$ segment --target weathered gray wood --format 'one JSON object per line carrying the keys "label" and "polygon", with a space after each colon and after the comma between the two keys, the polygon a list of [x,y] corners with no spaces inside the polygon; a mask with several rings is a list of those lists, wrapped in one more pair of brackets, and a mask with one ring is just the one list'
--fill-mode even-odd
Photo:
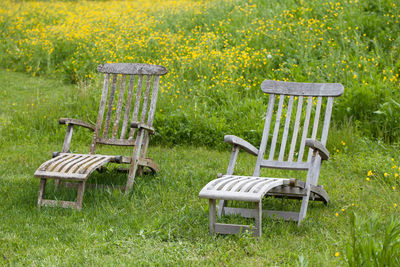
{"label": "weathered gray wood", "polygon": [[[86,180],[93,171],[104,169],[105,165],[111,162],[119,164],[130,164],[127,184],[125,189],[131,190],[136,173],[151,172],[159,172],[159,167],[153,160],[146,157],[149,140],[149,134],[154,134],[153,122],[156,108],[160,76],[166,73],[166,68],[159,66],[144,64],[127,64],[113,63],[99,66],[99,70],[105,74],[102,92],[97,119],[95,126],[79,120],[67,118],[61,118],[59,122],[68,126],[63,148],[63,152],[69,151],[73,126],[78,125],[94,131],[89,154],[60,153],[50,160],[42,164],[35,172],[35,177],[41,178],[41,185],[39,189],[38,206],[42,204],[67,207],[81,208]],[[76,202],[43,200],[44,188],[47,179],[53,179],[64,184],[72,185],[71,181],[77,181],[78,194]],[[132,156],[96,155],[96,144],[120,146],[135,146]],[[142,98],[143,75],[146,75],[146,88]],[[133,98],[136,76],[138,76],[137,80],[136,97],[134,102]],[[130,75],[128,88],[126,93],[126,75]],[[138,129],[137,139],[133,138],[135,129]],[[127,139],[125,134],[130,127],[130,132]],[[113,78],[110,87],[110,74]],[[116,138],[120,131],[120,139]],[[135,104],[132,111],[132,101]],[[118,76],[122,77],[119,83]],[[131,125],[131,122],[138,122]],[[141,116],[139,121],[139,111]],[[132,118],[129,117],[132,112]]]}
{"label": "weathered gray wood", "polygon": [[288,107],[286,117],[283,135],[282,138],[280,151],[278,159],[279,161],[283,161],[285,152],[287,139],[288,135],[291,117],[293,102],[293,96],[290,96],[289,99]]}
{"label": "weathered gray wood", "polygon": [[56,207],[69,208],[73,208],[79,210],[81,210],[81,208],[76,202],[68,201],[53,200],[43,199],[41,202],[40,206]]}
{"label": "weathered gray wood", "polygon": [[288,161],[291,162],[293,161],[294,152],[296,147],[299,128],[301,117],[302,112],[303,96],[299,96],[298,100],[298,104],[296,114],[295,123],[292,138],[289,154]]}
{"label": "weathered gray wood", "polygon": [[96,139],[96,142],[100,144],[108,145],[121,146],[134,146],[135,144],[135,140],[133,139],[106,139],[102,138],[100,139]]}
{"label": "weathered gray wood", "polygon": [[216,214],[216,203],[215,199],[209,199],[209,231],[211,235],[215,232]]}
{"label": "weathered gray wood", "polygon": [[93,137],[90,149],[90,153],[93,154],[95,153],[96,144],[96,140],[100,137],[100,131],[103,120],[104,113],[108,95],[109,81],[109,76],[108,72],[105,76],[104,82],[101,99],[99,107],[99,110],[97,118],[96,126]]}
{"label": "weathered gray wood", "polygon": [[[233,135],[225,135],[224,138],[224,142],[234,145],[238,146],[239,147],[245,151],[253,155],[257,156],[259,151],[259,150],[249,143],[241,138]],[[228,172],[227,174],[229,174]]]}
{"label": "weathered gray wood", "polygon": [[[136,94],[134,108],[132,117],[131,122],[137,122],[138,120],[138,115],[140,107],[140,103],[142,91],[143,80],[143,76],[139,74],[138,81]],[[135,132],[135,128],[133,128],[131,127],[129,135],[129,138],[133,138]]]}
{"label": "weathered gray wood", "polygon": [[[228,136],[228,142],[234,145],[227,171],[227,175],[218,176],[218,179],[209,182],[199,193],[199,198],[209,198],[211,207],[216,200],[220,200],[218,215],[224,214],[229,215],[233,214],[248,218],[255,218],[256,228],[252,229],[256,236],[260,236],[262,227],[262,215],[265,214],[273,218],[297,221],[299,226],[306,215],[309,200],[317,200],[327,203],[330,199],[322,186],[318,186],[318,180],[320,173],[322,159],[329,159],[329,153],[325,147],[328,133],[333,101],[333,97],[343,93],[343,86],[339,84],[306,84],[265,81],[262,88],[264,92],[270,93],[263,133],[259,150],[241,139],[235,140],[236,136]],[[302,204],[299,212],[289,211],[262,211],[261,207],[263,196],[302,199]],[[232,175],[239,147],[253,155],[257,155],[257,162],[252,176],[240,176]],[[306,182],[295,179],[259,177],[261,167],[298,170],[308,170]],[[210,218],[210,231],[222,233],[237,233],[243,229],[250,229],[250,226],[213,223],[215,219]],[[256,209],[247,209],[227,207],[226,200],[238,201],[255,202]],[[274,159],[276,146],[278,138],[282,112],[287,112],[281,140],[278,160]],[[322,102],[325,95],[327,99],[324,122],[322,128],[321,143],[317,138],[321,131],[319,120],[322,107]],[[293,162],[298,143],[298,137],[302,120],[304,120],[297,161]],[[291,122],[293,103],[298,97],[298,101],[294,126]],[[292,138],[288,157],[285,161],[286,145],[291,132]],[[268,159],[264,159],[269,136],[272,135]],[[305,146],[310,147],[309,160],[303,161]],[[276,111],[274,115],[275,94],[281,95]],[[314,114],[313,126],[309,134],[309,126],[312,114]],[[288,107],[284,109],[284,99],[289,95]],[[274,131],[270,135],[271,122],[275,118]],[[307,108],[303,110],[304,97],[307,97]],[[315,107],[315,112],[313,112],[313,101],[316,96],[317,100]],[[307,138],[310,133],[311,139]]]}
{"label": "weathered gray wood", "polygon": [[154,128],[150,126],[145,124],[145,123],[136,122],[132,122],[130,126],[132,127],[130,128],[144,129],[150,133],[153,134],[155,133],[155,129]]}
{"label": "weathered gray wood", "polygon": [[100,72],[105,73],[121,74],[132,75],[164,75],[168,72],[166,68],[162,66],[145,64],[133,63],[105,63],[107,64],[102,64],[98,66],[97,70]]}
{"label": "weathered gray wood", "polygon": [[256,165],[253,174],[253,176],[258,176],[260,175],[260,171],[261,163],[264,159],[264,155],[266,147],[268,141],[268,137],[270,128],[271,120],[274,106],[275,96],[274,94],[270,94],[266,117],[264,127],[261,144],[260,143],[259,153],[258,153]]}
{"label": "weathered gray wood", "polygon": [[103,127],[103,133],[102,137],[105,138],[107,138],[109,128],[110,124],[111,117],[113,112],[114,100],[116,88],[117,78],[117,74],[114,74],[113,77],[112,82],[109,99],[105,123]]}
{"label": "weathered gray wood", "polygon": [[[266,215],[272,218],[281,218],[287,221],[298,221],[299,216],[299,212],[285,211],[267,210],[263,210],[261,214]],[[255,209],[248,209],[240,208],[226,207],[225,210],[225,214],[228,215],[239,215],[245,218],[255,218],[256,214],[256,213]]]}
{"label": "weathered gray wood", "polygon": [[320,156],[323,160],[328,160],[329,158],[329,152],[323,144],[317,140],[311,139],[307,139],[306,142],[306,146],[307,146],[314,150],[317,150]]}
{"label": "weathered gray wood", "polygon": [[113,127],[112,138],[113,139],[117,138],[116,137],[119,126],[120,118],[122,109],[122,105],[125,92],[125,75],[122,75],[119,93],[118,94],[118,99],[116,111],[115,119]]}
{"label": "weathered gray wood", "polygon": [[[319,120],[321,109],[322,101],[322,97],[318,97],[315,114],[314,118],[314,122],[313,126],[311,139],[316,139],[318,130]],[[311,149],[308,154],[308,156],[307,161],[309,162],[311,158],[312,154],[312,153]]]}
{"label": "weathered gray wood", "polygon": [[256,228],[254,234],[255,236],[260,237],[262,233],[262,217],[263,213],[262,206],[262,201],[258,201],[260,202],[255,203],[256,208],[255,209],[255,226]]}
{"label": "weathered gray wood", "polygon": [[125,109],[123,123],[121,131],[120,139],[124,139],[126,135],[126,131],[128,127],[128,126],[130,111],[132,103],[133,89],[135,81],[135,76],[133,75],[131,75],[129,83],[127,98],[126,103],[126,107]]}
{"label": "weathered gray wood", "polygon": [[308,170],[310,164],[306,162],[282,162],[271,160],[263,160],[261,163],[261,167],[266,168],[286,169],[293,170]]}
{"label": "weathered gray wood", "polygon": [[328,97],[327,102],[325,113],[324,123],[321,138],[321,142],[324,146],[326,145],[329,129],[330,122],[332,109],[333,103],[333,97]]}
{"label": "weathered gray wood", "polygon": [[235,234],[240,233],[246,231],[254,231],[254,228],[253,230],[247,225],[228,224],[215,223],[214,226],[215,232],[221,234]]}
{"label": "weathered gray wood", "polygon": [[305,141],[307,137],[308,132],[308,128],[310,120],[312,105],[312,96],[311,96],[309,97],[308,98],[307,108],[306,112],[305,119],[303,127],[303,131],[301,141],[298,159],[298,162],[301,162],[303,159],[304,152],[305,146]]}
{"label": "weathered gray wood", "polygon": [[265,80],[261,85],[262,91],[269,94],[280,94],[302,96],[339,96],[343,94],[344,90],[343,84],[335,83],[306,83],[288,82]]}
{"label": "weathered gray wood", "polygon": [[71,118],[60,118],[59,121],[60,124],[76,125],[81,126],[85,128],[87,128],[93,131],[95,131],[95,126],[89,123],[85,122],[84,121]]}
{"label": "weathered gray wood", "polygon": [[73,124],[69,124],[67,127],[66,133],[65,136],[63,145],[62,152],[69,152],[70,148],[70,145],[73,133],[73,129],[74,125]]}
{"label": "weathered gray wood", "polygon": [[280,123],[282,111],[284,100],[285,95],[281,95],[278,97],[280,97],[278,106],[278,110],[276,114],[276,119],[274,127],[273,135],[271,143],[270,151],[269,156],[269,160],[273,160],[275,152],[276,144],[278,137],[280,127]]}

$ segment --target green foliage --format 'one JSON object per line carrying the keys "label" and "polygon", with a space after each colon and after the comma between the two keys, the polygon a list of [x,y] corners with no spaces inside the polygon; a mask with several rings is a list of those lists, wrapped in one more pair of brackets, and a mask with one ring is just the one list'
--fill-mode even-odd
{"label": "green foliage", "polygon": [[397,219],[385,220],[375,215],[371,217],[365,218],[358,216],[353,213],[350,217],[351,239],[347,247],[347,262],[349,266],[400,266],[400,221]]}
{"label": "green foliage", "polygon": [[[263,79],[316,82],[341,82],[345,88],[345,93],[336,103],[332,120],[339,125],[351,120],[363,134],[392,142],[399,140],[398,122],[395,115],[399,108],[400,96],[398,88],[400,67],[399,54],[400,40],[398,28],[400,16],[400,7],[396,1],[354,0],[328,1],[324,0],[304,1],[282,1],[278,3],[269,1],[220,0],[210,1],[161,2],[155,5],[139,2],[102,1],[84,2],[46,2],[46,8],[41,7],[39,2],[11,2],[0,13],[0,61],[2,67],[35,75],[50,75],[74,83],[86,80],[97,80],[95,73],[96,65],[105,62],[145,62],[165,65],[170,73],[162,79],[159,107],[164,111],[157,113],[156,126],[161,132],[156,141],[165,144],[187,143],[214,146],[219,145],[223,134],[236,134],[254,143],[259,143],[258,137],[266,107],[267,100],[259,88]],[[104,14],[106,4],[108,13]]]}

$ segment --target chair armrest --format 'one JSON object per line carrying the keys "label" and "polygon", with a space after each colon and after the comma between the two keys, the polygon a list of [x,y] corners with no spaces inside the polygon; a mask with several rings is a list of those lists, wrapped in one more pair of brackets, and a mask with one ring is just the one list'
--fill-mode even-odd
{"label": "chair armrest", "polygon": [[80,120],[69,118],[60,118],[59,120],[59,124],[68,124],[81,126],[85,128],[87,128],[93,131],[95,131],[95,126],[91,124]]}
{"label": "chair armrest", "polygon": [[132,122],[130,126],[132,128],[143,129],[147,130],[150,134],[154,134],[155,133],[155,129],[151,126],[147,125],[143,123],[136,122]]}
{"label": "chair armrest", "polygon": [[257,156],[259,151],[259,150],[249,143],[241,138],[238,137],[233,135],[225,135],[224,137],[224,141],[233,145],[235,145],[239,147],[245,151],[253,155]]}
{"label": "chair armrest", "polygon": [[310,147],[310,148],[315,150],[313,151],[317,151],[322,159],[323,160],[328,160],[330,155],[329,156],[329,152],[324,145],[320,142],[316,140],[312,139],[306,139],[306,146]]}

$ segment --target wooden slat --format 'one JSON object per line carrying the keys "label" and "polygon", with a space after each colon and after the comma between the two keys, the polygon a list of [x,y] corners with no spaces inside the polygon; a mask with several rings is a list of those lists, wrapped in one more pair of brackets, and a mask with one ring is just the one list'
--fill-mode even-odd
{"label": "wooden slat", "polygon": [[339,96],[343,93],[344,89],[342,84],[336,83],[306,83],[288,82],[265,80],[261,86],[262,91],[266,93],[273,94],[279,94],[303,96]]}
{"label": "wooden slat", "polygon": [[[312,132],[312,139],[316,139],[316,138],[318,131],[319,120],[321,109],[322,101],[322,97],[318,97],[316,109],[314,118],[314,122]],[[309,151],[307,161],[309,162],[311,158],[312,154],[310,149]]]}
{"label": "wooden slat", "polygon": [[47,166],[45,170],[48,171],[53,171],[56,167],[64,162],[64,161],[74,157],[73,155],[69,155],[69,157],[68,158],[60,157],[61,156],[56,157],[57,160],[52,162],[51,164]]}
{"label": "wooden slat", "polygon": [[99,157],[96,155],[90,155],[92,156],[88,157],[81,161],[77,162],[73,166],[72,165],[68,171],[69,174],[73,174],[78,173],[78,169],[82,166],[92,161],[97,160],[95,159]]}
{"label": "wooden slat", "polygon": [[310,164],[306,162],[281,162],[273,160],[263,160],[261,163],[261,167],[266,168],[286,169],[297,170],[306,170],[309,168]]}
{"label": "wooden slat", "polygon": [[294,128],[292,138],[289,154],[288,161],[291,162],[293,161],[294,152],[296,147],[298,134],[300,122],[301,120],[302,108],[303,100],[303,96],[300,96],[298,99],[298,104],[296,112],[296,116]]}
{"label": "wooden slat", "polygon": [[112,138],[113,139],[115,139],[119,127],[119,123],[122,109],[122,105],[124,97],[125,91],[125,75],[122,75],[120,86],[119,94],[118,99],[116,111],[115,119],[113,127]]}
{"label": "wooden slat", "polygon": [[135,140],[133,139],[97,139],[96,142],[102,144],[107,145],[124,146],[134,146],[135,144]]}
{"label": "wooden slat", "polygon": [[98,167],[102,166],[110,161],[109,158],[103,157],[98,157],[100,158],[96,158],[96,160],[89,162],[84,165],[83,165],[76,171],[79,173],[84,174],[82,173],[89,174],[93,171]]}
{"label": "wooden slat", "polygon": [[155,76],[154,78],[153,85],[153,89],[149,111],[148,119],[147,124],[150,126],[152,126],[156,109],[156,105],[158,96],[158,90],[160,78],[160,76]]}
{"label": "wooden slat", "polygon": [[284,130],[282,138],[280,151],[278,159],[279,161],[283,161],[284,156],[285,152],[287,139],[288,135],[291,117],[293,102],[293,96],[290,96],[289,99],[288,108],[287,110],[285,123]]}
{"label": "wooden slat", "polygon": [[103,138],[106,138],[108,134],[109,127],[113,110],[114,100],[116,88],[117,78],[117,74],[113,74],[113,78],[111,88],[110,95],[108,103],[107,113],[105,123],[103,129]]}
{"label": "wooden slat", "polygon": [[49,165],[50,166],[53,162],[60,160],[58,159],[63,158],[70,156],[67,154],[62,154],[64,155],[60,155],[47,161],[42,164],[41,165],[38,169],[39,170],[43,171],[47,169]]}
{"label": "wooden slat", "polygon": [[124,114],[123,123],[121,131],[120,139],[124,139],[126,134],[126,131],[130,123],[129,120],[130,111],[132,103],[133,89],[135,80],[135,76],[131,74],[130,78],[127,97],[126,104],[126,106]]}
{"label": "wooden slat", "polygon": [[69,208],[74,208],[80,210],[80,208],[77,202],[68,201],[50,200],[46,199],[42,199],[40,206],[56,207]]}
{"label": "wooden slat", "polygon": [[299,151],[298,162],[301,162],[303,158],[305,145],[305,141],[307,137],[308,132],[308,128],[310,120],[312,106],[312,102],[313,100],[311,96],[307,98],[309,99],[308,100],[306,114],[304,123],[303,127],[303,131],[301,141],[300,147]]}
{"label": "wooden slat", "polygon": [[273,134],[273,136],[270,149],[269,158],[271,160],[273,160],[275,152],[276,145],[279,133],[280,123],[282,112],[285,95],[281,95],[280,96],[277,113],[276,114],[276,119]]}
{"label": "wooden slat", "polygon": [[103,120],[106,103],[107,102],[109,83],[109,76],[108,72],[105,76],[101,99],[97,119],[95,131],[93,137],[92,143],[90,149],[90,153],[93,154],[95,153],[96,144],[96,140],[100,135],[100,131]]}
{"label": "wooden slat", "polygon": [[54,172],[63,172],[63,168],[64,169],[68,168],[69,165],[74,164],[74,162],[78,161],[82,159],[82,155],[81,157],[80,155],[76,156],[75,155],[70,158],[66,160],[65,160],[52,170]]}
{"label": "wooden slat", "polygon": [[[267,210],[263,210],[263,215],[267,215],[272,218],[282,218],[288,221],[290,220],[297,221],[298,221],[299,214],[298,212],[284,211]],[[256,216],[256,212],[254,209],[234,208],[230,207],[226,207],[225,210],[225,214],[228,215],[241,215],[242,217],[249,218],[253,218]]]}
{"label": "wooden slat", "polygon": [[157,65],[144,64],[136,63],[105,63],[107,64],[102,64],[98,66],[97,70],[100,72],[107,73],[121,74],[132,75],[164,75],[167,73],[167,69],[165,67]]}
{"label": "wooden slat", "polygon": [[253,230],[255,229],[251,230],[250,227],[247,225],[228,224],[215,223],[214,225],[215,231],[216,233],[225,234],[235,234],[246,231],[255,231]]}
{"label": "wooden slat", "polygon": [[326,145],[329,129],[330,122],[332,110],[333,102],[333,97],[328,97],[327,102],[325,113],[324,124],[322,132],[321,141],[321,142],[324,146]]}
{"label": "wooden slat", "polygon": [[140,122],[143,123],[145,122],[146,115],[147,115],[148,104],[150,96],[151,81],[152,77],[151,76],[147,76],[146,82],[146,86],[144,96],[142,109],[141,113],[141,117]]}
{"label": "wooden slat", "polygon": [[253,174],[253,176],[259,176],[260,174],[260,167],[261,163],[264,158],[264,155],[266,147],[268,141],[268,137],[271,123],[272,116],[274,105],[275,99],[275,95],[271,94],[269,98],[269,100],[266,117],[264,127],[262,139],[260,146],[256,164]]}
{"label": "wooden slat", "polygon": [[[140,102],[142,93],[143,77],[142,75],[139,75],[138,80],[136,95],[133,113],[132,117],[131,122],[137,122],[138,115],[140,107]],[[135,128],[132,128],[130,129],[129,138],[132,138],[135,132]]]}

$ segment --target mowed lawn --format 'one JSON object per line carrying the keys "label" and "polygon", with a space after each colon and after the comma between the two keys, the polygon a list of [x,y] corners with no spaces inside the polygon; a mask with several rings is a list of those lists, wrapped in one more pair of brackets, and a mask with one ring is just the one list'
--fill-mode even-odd
{"label": "mowed lawn", "polygon": [[[308,263],[312,266],[346,265],[347,248],[351,243],[351,232],[350,215],[355,212],[360,218],[379,217],[381,227],[399,212],[397,206],[400,201],[395,177],[398,170],[393,168],[397,160],[396,147],[382,144],[360,137],[355,129],[332,129],[328,146],[334,155],[323,166],[320,180],[331,197],[331,202],[326,206],[320,203],[311,203],[306,219],[299,229],[295,223],[265,218],[263,222],[263,236],[258,239],[246,234],[225,236],[221,235],[212,236],[208,235],[208,203],[198,198],[199,191],[207,182],[226,170],[231,148],[216,150],[204,147],[184,146],[150,146],[150,155],[160,164],[161,170],[158,174],[136,178],[133,191],[125,194],[117,190],[95,191],[85,191],[83,211],[57,208],[36,208],[39,181],[32,176],[36,168],[50,157],[52,151],[60,151],[62,144],[65,125],[58,125],[57,118],[75,113],[87,120],[96,120],[78,109],[80,104],[90,106],[99,90],[82,86],[67,86],[55,80],[29,77],[23,74],[0,70],[0,107],[1,113],[0,156],[0,264],[5,265],[153,265],[234,265],[258,266],[273,265],[294,266]],[[94,174],[90,182],[105,182],[111,184],[124,184],[126,175],[112,171]],[[83,130],[78,131],[72,147],[75,152],[86,152],[90,141],[90,133]],[[236,174],[250,175],[255,162],[254,157],[241,153]],[[54,198],[73,199],[75,192],[64,188],[55,192],[51,182],[47,196]],[[274,206],[285,205],[295,209],[299,207],[298,202],[287,200],[271,202]],[[294,173],[275,172],[263,174],[293,177]],[[254,223],[240,218],[223,218],[238,223]],[[371,235],[372,240],[379,241],[379,236]],[[267,208],[271,201],[265,200]]]}

